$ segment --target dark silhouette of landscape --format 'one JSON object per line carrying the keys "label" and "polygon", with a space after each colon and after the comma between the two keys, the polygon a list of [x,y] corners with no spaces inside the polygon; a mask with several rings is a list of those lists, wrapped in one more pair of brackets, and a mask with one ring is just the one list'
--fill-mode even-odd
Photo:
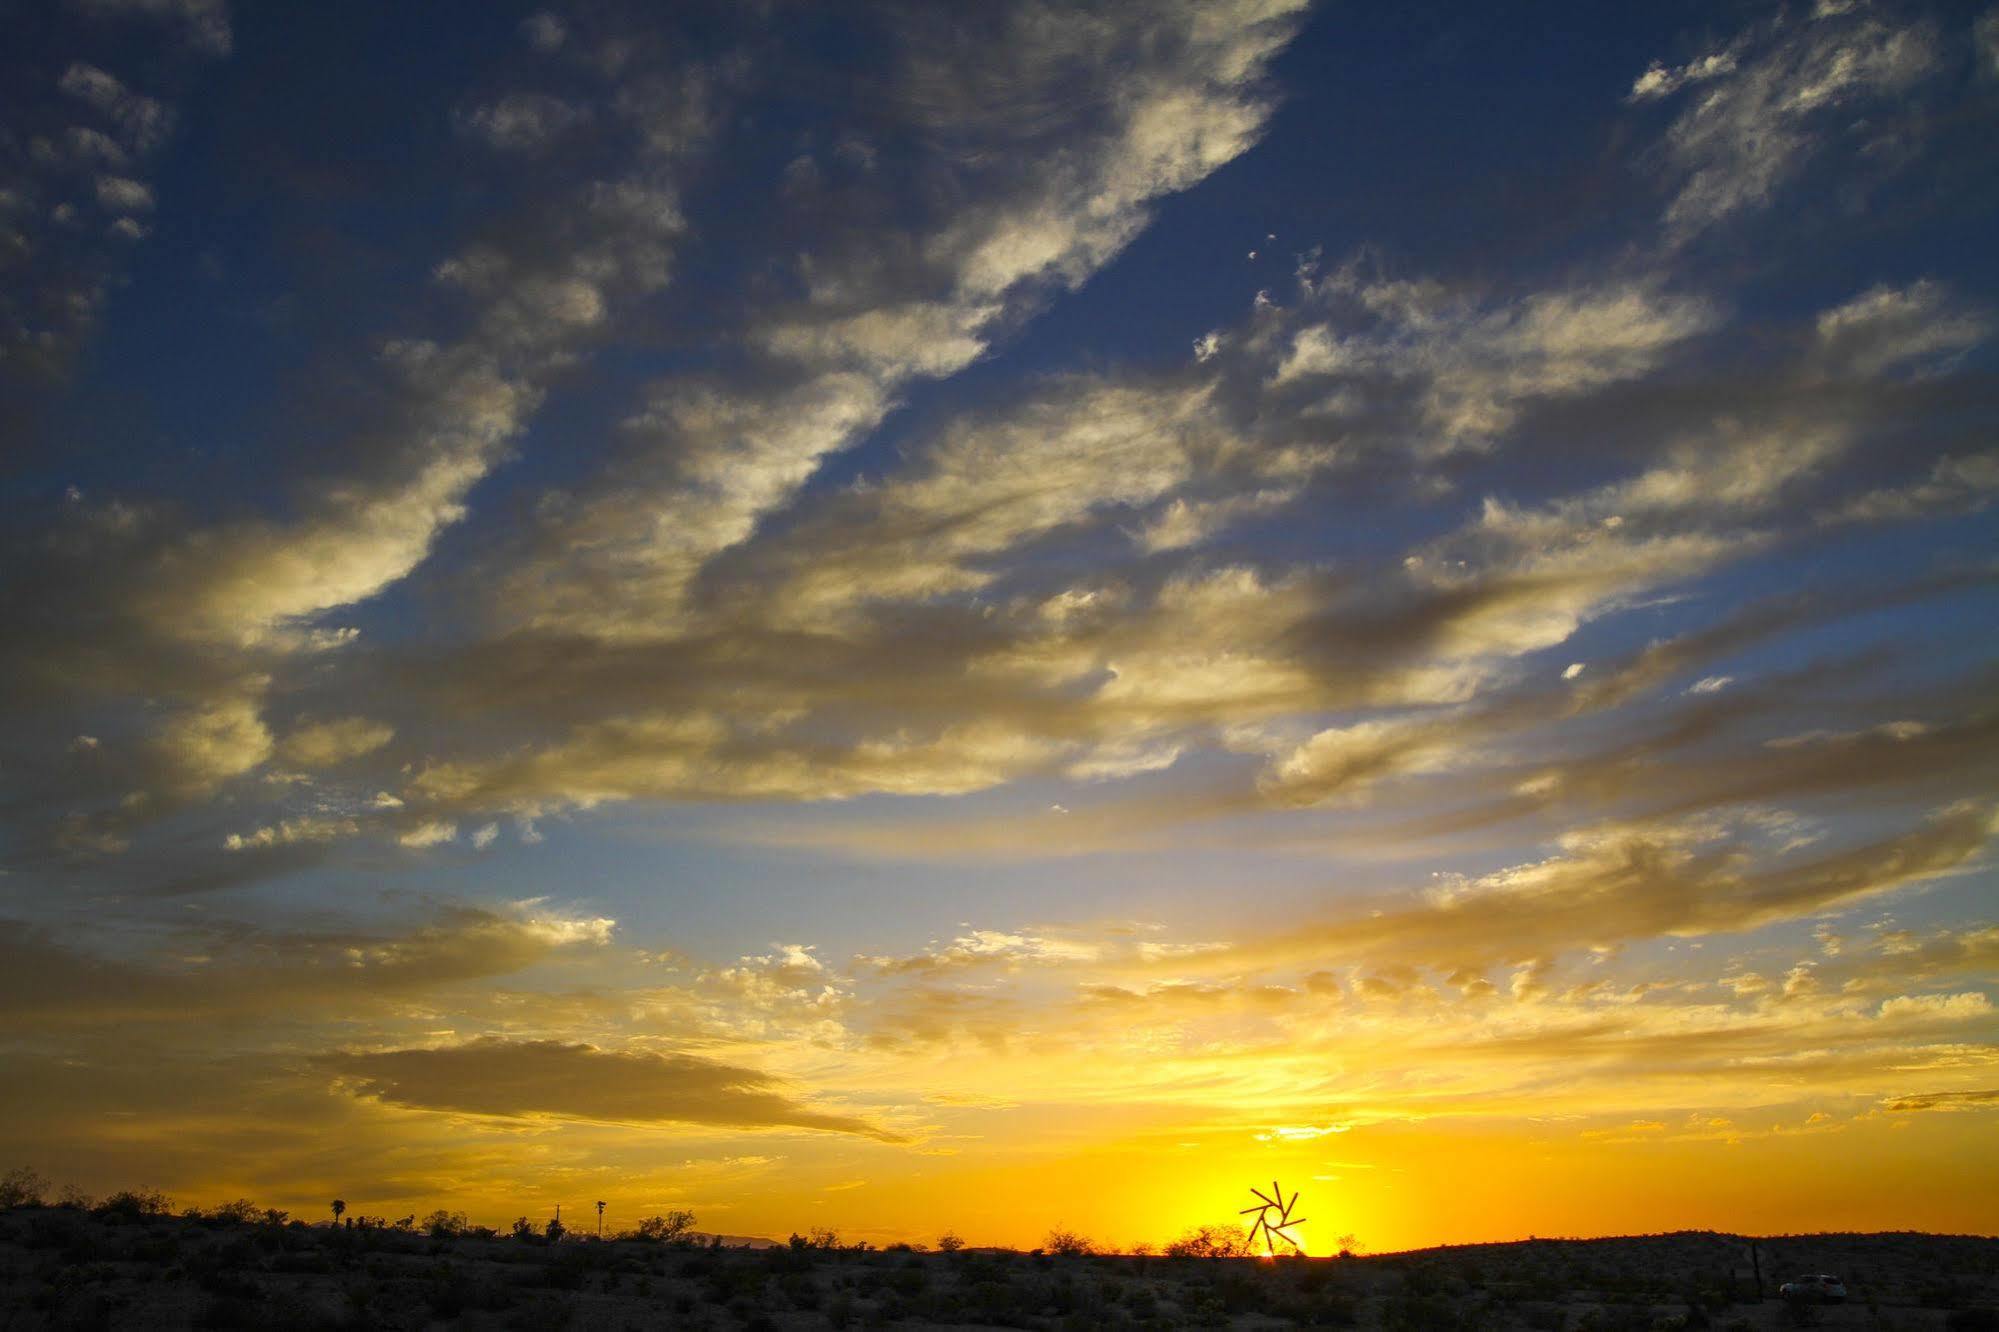
{"label": "dark silhouette of landscape", "polygon": [[[1999,1328],[1999,1238],[1902,1233],[1755,1237],[1697,1232],[1590,1239],[1539,1239],[1367,1255],[1347,1236],[1337,1256],[1254,1256],[1247,1231],[1230,1222],[1198,1227],[1159,1246],[1112,1253],[1059,1226],[1033,1251],[977,1246],[948,1231],[929,1245],[848,1243],[826,1228],[778,1240],[702,1232],[693,1211],[673,1210],[599,1232],[607,1201],[589,1226],[523,1215],[501,1232],[446,1209],[388,1219],[334,1198],[320,1218],[301,1218],[245,1200],[182,1209],[158,1189],[123,1190],[101,1199],[50,1190],[32,1171],[0,1177],[0,1266],[6,1329],[91,1328],[673,1329],[1350,1327],[1405,1332],[1483,1328],[1583,1332],[1684,1328],[1757,1329],[1813,1326],[1960,1332]],[[1801,1274],[1837,1274],[1847,1294],[1839,1303],[1783,1297],[1779,1288]]]}

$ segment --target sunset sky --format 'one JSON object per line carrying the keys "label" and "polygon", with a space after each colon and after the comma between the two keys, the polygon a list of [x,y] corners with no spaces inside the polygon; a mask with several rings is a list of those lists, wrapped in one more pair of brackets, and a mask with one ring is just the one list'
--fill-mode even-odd
{"label": "sunset sky", "polygon": [[1120,1246],[1224,1220],[1274,1177],[1301,1192],[1308,1249],[1699,1228],[1999,1230],[1999,150],[1999,6],[1876,3],[1496,6],[1168,0],[1144,3],[230,4],[225,0],[0,0],[0,1159],[76,1185],[392,1217],[449,1206],[492,1225],[608,1201],[607,1225],[685,1206],[706,1230],[1033,1245],[1058,1224]]}

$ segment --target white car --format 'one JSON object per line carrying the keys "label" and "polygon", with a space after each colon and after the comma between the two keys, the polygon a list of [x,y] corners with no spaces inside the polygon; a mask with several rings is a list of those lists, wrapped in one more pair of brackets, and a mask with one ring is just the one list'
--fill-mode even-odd
{"label": "white car", "polygon": [[1843,1302],[1847,1297],[1846,1287],[1837,1276],[1826,1274],[1803,1276],[1782,1285],[1779,1291],[1780,1296],[1787,1300],[1817,1302]]}

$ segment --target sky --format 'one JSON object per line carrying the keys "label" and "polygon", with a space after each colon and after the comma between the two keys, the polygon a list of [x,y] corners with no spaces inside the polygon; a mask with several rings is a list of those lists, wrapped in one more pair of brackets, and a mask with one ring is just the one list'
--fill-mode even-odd
{"label": "sky", "polygon": [[1999,1231],[1999,799],[1999,357],[1999,7],[1884,3],[1478,6],[1231,0],[1102,3],[232,5],[225,0],[7,0],[0,56],[0,1161],[78,1186],[394,1217],[447,1206],[489,1225],[607,1200],[607,1225],[689,1207],[709,1231],[1031,1245],[1057,1225],[1121,1247],[1228,1220],[1273,1176],[1301,1194],[1309,1250],[1701,1228]]}

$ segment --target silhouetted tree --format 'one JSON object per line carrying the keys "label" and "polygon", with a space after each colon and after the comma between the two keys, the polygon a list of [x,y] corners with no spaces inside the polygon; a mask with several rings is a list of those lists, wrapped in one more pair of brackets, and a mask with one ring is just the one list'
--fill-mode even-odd
{"label": "silhouetted tree", "polygon": [[1049,1232],[1044,1240],[1043,1248],[1050,1253],[1065,1256],[1083,1256],[1095,1252],[1095,1246],[1089,1239],[1077,1233],[1060,1229],[1054,1229]]}
{"label": "silhouetted tree", "polygon": [[566,1233],[566,1229],[560,1219],[559,1215],[550,1219],[545,1228],[544,1235],[547,1240],[552,1243],[560,1241]]}
{"label": "silhouetted tree", "polygon": [[956,1234],[952,1232],[946,1232],[937,1239],[936,1248],[943,1253],[955,1253],[963,1249],[964,1241]]}
{"label": "silhouetted tree", "polygon": [[0,1209],[19,1207],[38,1207],[43,1205],[44,1197],[49,1186],[48,1181],[37,1172],[27,1167],[15,1167],[0,1177]]}
{"label": "silhouetted tree", "polygon": [[335,1198],[330,1205],[335,1227],[339,1226],[347,1205],[343,1199]]}
{"label": "silhouetted tree", "polygon": [[514,1239],[522,1241],[533,1241],[536,1237],[536,1232],[528,1217],[520,1216],[513,1224],[511,1233]]}
{"label": "silhouetted tree", "polygon": [[595,1204],[598,1218],[597,1231],[597,1235],[598,1239],[602,1240],[603,1222],[603,1217],[606,1206],[605,1201],[599,1199]]}
{"label": "silhouetted tree", "polygon": [[661,1242],[670,1242],[683,1238],[696,1224],[695,1214],[687,1210],[674,1210],[662,1216],[657,1215],[641,1220],[635,1232],[638,1238]]}
{"label": "silhouetted tree", "polygon": [[124,1190],[111,1194],[93,1209],[98,1216],[131,1219],[166,1216],[172,1212],[171,1199],[158,1189],[143,1188],[135,1190]]}
{"label": "silhouetted tree", "polygon": [[1241,1225],[1203,1225],[1167,1245],[1165,1256],[1177,1258],[1229,1258],[1250,1256],[1252,1251],[1247,1234]]}
{"label": "silhouetted tree", "polygon": [[433,1238],[442,1239],[455,1238],[463,1235],[469,1230],[469,1222],[464,1213],[440,1208],[424,1218],[421,1228]]}

